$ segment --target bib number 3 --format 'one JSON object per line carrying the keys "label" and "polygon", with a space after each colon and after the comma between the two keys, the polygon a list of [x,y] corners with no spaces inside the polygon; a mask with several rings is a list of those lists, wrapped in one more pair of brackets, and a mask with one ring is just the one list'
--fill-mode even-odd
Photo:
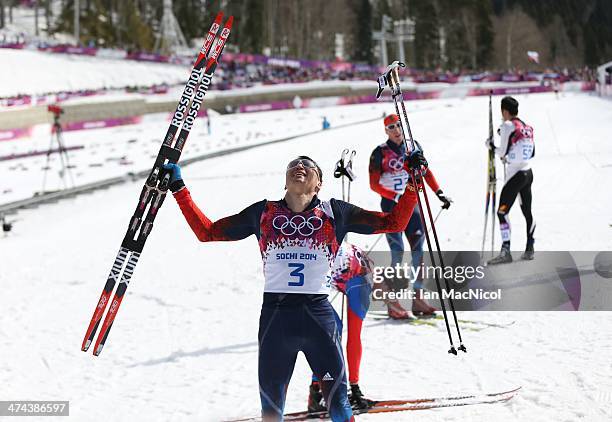
{"label": "bib number 3", "polygon": [[294,270],[290,272],[290,276],[293,277],[297,277],[297,281],[290,281],[288,282],[288,286],[297,287],[303,286],[304,284],[304,274],[302,273],[303,269],[304,271],[305,265],[301,263],[288,263],[288,267],[290,268],[294,268]]}

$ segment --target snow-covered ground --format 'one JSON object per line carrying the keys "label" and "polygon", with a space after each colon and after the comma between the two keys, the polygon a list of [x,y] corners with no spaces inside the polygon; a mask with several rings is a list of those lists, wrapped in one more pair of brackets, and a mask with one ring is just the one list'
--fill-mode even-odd
{"label": "snow-covered ground", "polygon": [[[32,40],[63,42],[74,42],[74,37],[68,34],[56,33],[50,37],[47,33],[47,25],[44,7],[40,5],[38,12],[38,36],[36,33],[36,24],[35,9],[32,7],[23,7],[16,5],[12,7],[12,23],[10,16],[9,7],[5,6],[5,27],[0,29],[0,36],[6,37],[6,41],[13,41],[18,38]],[[58,17],[61,13],[62,2],[57,0],[49,0],[51,13],[49,17],[50,29],[55,26]]]}
{"label": "snow-covered ground", "polygon": [[[213,421],[258,414],[257,357],[257,328],[263,278],[255,238],[233,243],[198,244],[171,197],[167,200],[149,240],[102,355],[98,359],[80,351],[81,339],[142,187],[138,181],[17,214],[14,230],[0,240],[0,397],[4,400],[70,400],[72,420]],[[537,312],[461,313],[461,318],[513,325],[506,328],[464,329],[464,339],[470,353],[456,357],[448,355],[445,327],[415,326],[370,319],[365,321],[361,387],[373,398],[417,397],[502,390],[522,386],[521,394],[506,404],[358,417],[365,421],[607,421],[612,419],[611,312],[541,313]],[[534,209],[538,250],[612,250],[609,184],[612,179],[612,103],[589,95],[568,94],[557,101],[552,94],[519,96],[521,116],[535,127],[537,150],[534,166]],[[297,154],[310,154],[324,169],[323,197],[340,197],[340,183],[332,177],[333,166],[343,148],[357,149],[354,167],[358,177],[351,190],[354,204],[377,210],[379,199],[368,187],[367,167],[370,150],[385,140],[381,121],[351,126],[185,166],[183,176],[199,206],[213,219],[233,213],[262,198],[276,199],[282,197],[285,163]],[[484,97],[461,100],[434,100],[408,104],[413,132],[422,145],[441,185],[456,203],[440,217],[437,224],[444,250],[479,250],[484,202],[488,99]],[[248,127],[252,119],[265,134],[278,127],[288,131],[299,125],[303,110],[223,117],[233,131]],[[305,408],[310,373],[304,358],[300,356],[288,391],[287,412]],[[161,138],[166,124],[143,129],[142,140],[131,145],[133,161],[140,151],[146,162],[155,149],[151,138]],[[319,110],[317,116],[367,111],[376,117],[393,109],[387,104]],[[99,144],[114,142],[117,153],[134,134],[112,136],[114,129],[90,131]],[[524,241],[524,222],[516,205],[511,212],[514,244],[520,250]],[[0,179],[17,190],[26,172],[2,172]],[[370,245],[375,237],[351,235],[351,241],[362,246]],[[195,132],[185,153],[206,139]],[[110,150],[101,148],[99,160]]]}
{"label": "snow-covered ground", "polygon": [[183,83],[189,76],[189,69],[184,66],[166,64],[102,58],[61,54],[53,54],[35,51],[4,49],[0,49],[0,80],[12,82],[0,84],[0,97],[22,94],[40,94],[64,91],[77,91],[83,89],[118,88],[129,86],[148,86],[156,84],[164,84]]}
{"label": "snow-covered ground", "polygon": [[[54,149],[58,148],[57,141],[51,141],[50,125],[38,125],[31,138],[0,142],[0,157],[37,152],[44,153],[26,158],[0,161],[0,175],[7,174],[18,178],[19,184],[11,177],[0,178],[0,204],[32,197],[36,192],[57,190],[80,185],[150,169],[168,127],[170,114],[145,115],[140,124],[100,129],[63,132],[63,141],[66,148],[83,146],[83,148],[66,152],[70,168],[62,173],[62,157],[56,153],[50,155],[46,179],[47,155],[50,145]],[[210,136],[206,122],[207,118],[197,119],[181,158],[186,159],[243,146],[255,145],[273,140],[309,133],[321,129],[323,116],[327,117],[333,126],[340,126],[377,118],[382,113],[377,106],[363,105],[347,109],[341,108],[307,109],[296,111],[280,111],[272,113],[254,113],[243,116],[235,115],[221,115],[210,111]]]}

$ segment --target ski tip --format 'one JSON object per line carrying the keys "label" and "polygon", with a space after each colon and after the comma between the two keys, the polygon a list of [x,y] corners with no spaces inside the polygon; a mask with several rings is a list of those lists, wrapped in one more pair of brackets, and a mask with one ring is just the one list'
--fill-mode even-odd
{"label": "ski tip", "polygon": [[214,23],[219,24],[220,24],[222,20],[224,15],[223,11],[219,11],[215,18]]}
{"label": "ski tip", "polygon": [[99,344],[101,345],[98,345],[96,349],[94,350],[93,355],[97,357],[98,356],[99,356],[102,350],[103,346],[103,344]]}
{"label": "ski tip", "polygon": [[235,16],[231,15],[226,22],[225,27],[226,28],[231,28],[233,24],[234,17]]}
{"label": "ski tip", "polygon": [[82,346],[81,350],[84,352],[86,352],[89,348],[91,344],[91,340],[87,340]]}

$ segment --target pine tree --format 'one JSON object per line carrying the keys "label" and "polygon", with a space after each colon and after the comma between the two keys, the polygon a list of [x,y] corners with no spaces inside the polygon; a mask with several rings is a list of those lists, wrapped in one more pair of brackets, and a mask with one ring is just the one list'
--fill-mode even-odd
{"label": "pine tree", "polygon": [[433,68],[439,65],[440,59],[439,32],[439,26],[438,14],[430,1],[426,0],[415,0],[414,5],[415,31],[415,39],[414,43],[415,49],[416,63],[417,67],[426,68]]}
{"label": "pine tree", "polygon": [[5,7],[4,0],[0,0],[0,29],[5,27]]}
{"label": "pine tree", "polygon": [[241,29],[243,33],[242,34],[240,46],[241,50],[259,54],[262,52],[264,36],[264,7],[263,0],[247,0],[246,5],[246,9],[249,12],[244,17]]}
{"label": "pine tree", "polygon": [[86,45],[92,44],[95,45],[106,45],[107,43],[114,44],[114,38],[113,29],[110,24],[110,20],[108,16],[108,11],[101,0],[90,0],[85,10],[80,19],[81,35],[81,41]]}
{"label": "pine tree", "polygon": [[355,47],[352,55],[352,59],[359,62],[372,63],[373,61],[372,46],[372,8],[369,0],[360,0],[356,10],[355,41],[356,39]]}
{"label": "pine tree", "polygon": [[493,25],[491,20],[492,10],[490,0],[478,0],[476,7],[475,13],[477,25],[477,40],[476,44],[477,48],[476,54],[477,66],[481,69],[486,68],[490,63],[493,47],[494,38]]}
{"label": "pine tree", "polygon": [[175,15],[187,42],[194,38],[200,38],[204,36],[203,31],[204,31],[203,12],[200,8],[201,4],[199,0],[180,0],[182,1],[173,0],[173,11]]}

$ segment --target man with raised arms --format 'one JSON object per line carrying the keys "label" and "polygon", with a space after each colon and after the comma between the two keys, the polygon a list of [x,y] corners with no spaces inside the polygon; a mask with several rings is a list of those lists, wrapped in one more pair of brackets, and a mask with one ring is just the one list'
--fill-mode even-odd
{"label": "man with raised arms", "polygon": [[[299,350],[303,352],[313,372],[320,381],[320,387],[332,421],[353,421],[352,411],[347,396],[346,373],[339,332],[334,310],[328,300],[331,281],[331,269],[342,241],[348,232],[370,234],[402,231],[406,225],[417,202],[415,192],[404,194],[391,213],[368,211],[346,202],[334,199],[323,201],[317,197],[322,185],[322,170],[310,157],[300,156],[288,162],[285,178],[286,193],[283,199],[274,201],[264,200],[254,203],[237,214],[212,222],[195,204],[181,177],[180,167],[175,164],[164,165],[171,174],[171,190],[187,222],[200,241],[234,241],[256,234],[263,263],[265,280],[263,304],[260,319],[258,369],[263,421],[282,421],[287,389]],[[427,163],[421,152],[417,151],[404,161],[407,168],[425,168]]]}

